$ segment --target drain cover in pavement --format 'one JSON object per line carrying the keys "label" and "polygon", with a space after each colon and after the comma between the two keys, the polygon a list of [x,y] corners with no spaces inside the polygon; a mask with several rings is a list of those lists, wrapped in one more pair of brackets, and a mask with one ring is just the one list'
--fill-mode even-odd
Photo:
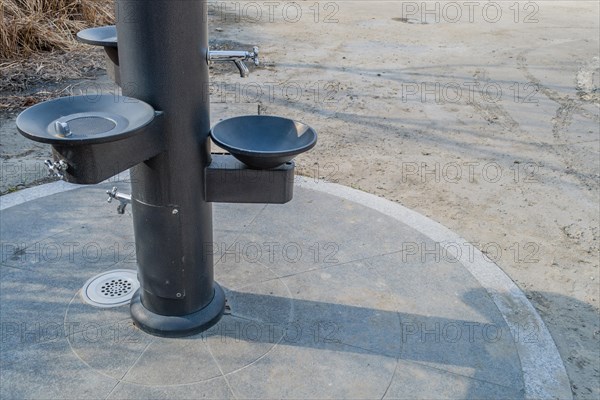
{"label": "drain cover in pavement", "polygon": [[137,279],[137,274],[135,270],[120,269],[102,273],[88,280],[81,291],[84,301],[89,304],[98,307],[115,307],[128,304],[136,291],[139,287],[139,283]]}

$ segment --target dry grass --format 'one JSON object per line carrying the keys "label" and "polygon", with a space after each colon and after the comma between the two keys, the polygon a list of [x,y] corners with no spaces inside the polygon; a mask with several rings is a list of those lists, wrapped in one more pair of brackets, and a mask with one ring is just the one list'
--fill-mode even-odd
{"label": "dry grass", "polygon": [[67,88],[59,82],[90,77],[94,77],[104,65],[102,50],[77,43],[75,37],[77,32],[88,27],[105,25],[113,23],[113,0],[0,0],[0,98],[0,113],[15,111],[52,97],[68,94]]}
{"label": "dry grass", "polygon": [[1,0],[0,5],[0,59],[11,60],[22,58],[41,51],[70,50],[75,43],[75,36],[78,31],[87,27],[110,24],[113,20],[113,0]]}

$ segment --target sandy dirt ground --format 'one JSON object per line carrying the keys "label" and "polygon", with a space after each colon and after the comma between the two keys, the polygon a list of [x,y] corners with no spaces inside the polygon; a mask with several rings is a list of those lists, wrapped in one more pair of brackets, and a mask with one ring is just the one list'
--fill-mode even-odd
{"label": "sandy dirt ground", "polygon": [[[244,49],[259,44],[263,63],[242,81],[232,65],[213,68],[212,95],[213,120],[249,113],[277,114],[308,122],[320,133],[316,149],[297,158],[297,165],[303,174],[333,181],[375,194],[412,208],[451,228],[494,260],[525,292],[544,319],[563,357],[576,399],[600,399],[599,229],[600,213],[600,104],[599,3],[595,1],[561,2],[552,1],[480,3],[476,2],[338,1],[258,2],[212,2],[210,10],[210,34],[214,42]],[[48,148],[30,143],[15,133],[13,117],[2,118],[2,193],[15,190],[44,178],[41,161],[48,155]],[[108,85],[105,76],[85,84]],[[436,257],[424,249],[420,249],[421,257]]]}

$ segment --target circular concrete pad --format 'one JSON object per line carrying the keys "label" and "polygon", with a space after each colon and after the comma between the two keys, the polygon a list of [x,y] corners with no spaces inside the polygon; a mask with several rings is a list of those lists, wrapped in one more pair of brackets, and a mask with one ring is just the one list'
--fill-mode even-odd
{"label": "circular concrete pad", "polygon": [[149,336],[132,326],[128,306],[100,309],[84,303],[78,291],[91,276],[117,268],[136,270],[131,215],[117,215],[113,205],[101,205],[106,192],[115,182],[61,192],[48,185],[47,197],[38,187],[22,204],[10,197],[2,197],[2,260],[1,275],[2,369],[0,397],[109,398],[415,398],[567,398],[570,391],[559,355],[541,320],[516,286],[489,260],[468,243],[432,221],[398,205],[361,192],[318,181],[299,180],[292,203],[284,205],[214,204],[214,242],[208,247],[215,257],[215,278],[225,289],[230,312],[209,331],[188,338],[172,339]]}

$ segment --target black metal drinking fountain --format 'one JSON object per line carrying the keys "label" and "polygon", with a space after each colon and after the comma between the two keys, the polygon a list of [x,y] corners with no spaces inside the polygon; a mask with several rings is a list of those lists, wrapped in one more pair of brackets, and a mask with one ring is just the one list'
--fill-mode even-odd
{"label": "black metal drinking fountain", "polygon": [[[146,332],[162,336],[185,336],[207,329],[219,320],[225,308],[225,294],[213,277],[213,257],[208,252],[213,241],[212,202],[255,203],[285,203],[291,200],[293,191],[294,156],[310,149],[316,144],[316,132],[307,125],[281,117],[267,116],[244,116],[221,121],[211,131],[209,117],[208,62],[232,61],[243,77],[249,75],[244,61],[258,62],[258,48],[251,51],[210,51],[208,47],[207,6],[204,0],[175,1],[171,0],[117,0],[116,9],[128,15],[117,15],[118,25],[85,30],[79,33],[78,39],[90,44],[103,46],[115,70],[115,81],[121,85],[123,95],[77,96],[43,102],[24,111],[17,119],[17,128],[27,138],[52,145],[54,160],[47,161],[50,171],[71,183],[96,184],[130,168],[131,196],[113,190],[109,195],[120,201],[119,211],[130,201],[132,210],[140,287],[132,299],[130,308],[133,321]],[[211,155],[209,135],[230,155]]]}

